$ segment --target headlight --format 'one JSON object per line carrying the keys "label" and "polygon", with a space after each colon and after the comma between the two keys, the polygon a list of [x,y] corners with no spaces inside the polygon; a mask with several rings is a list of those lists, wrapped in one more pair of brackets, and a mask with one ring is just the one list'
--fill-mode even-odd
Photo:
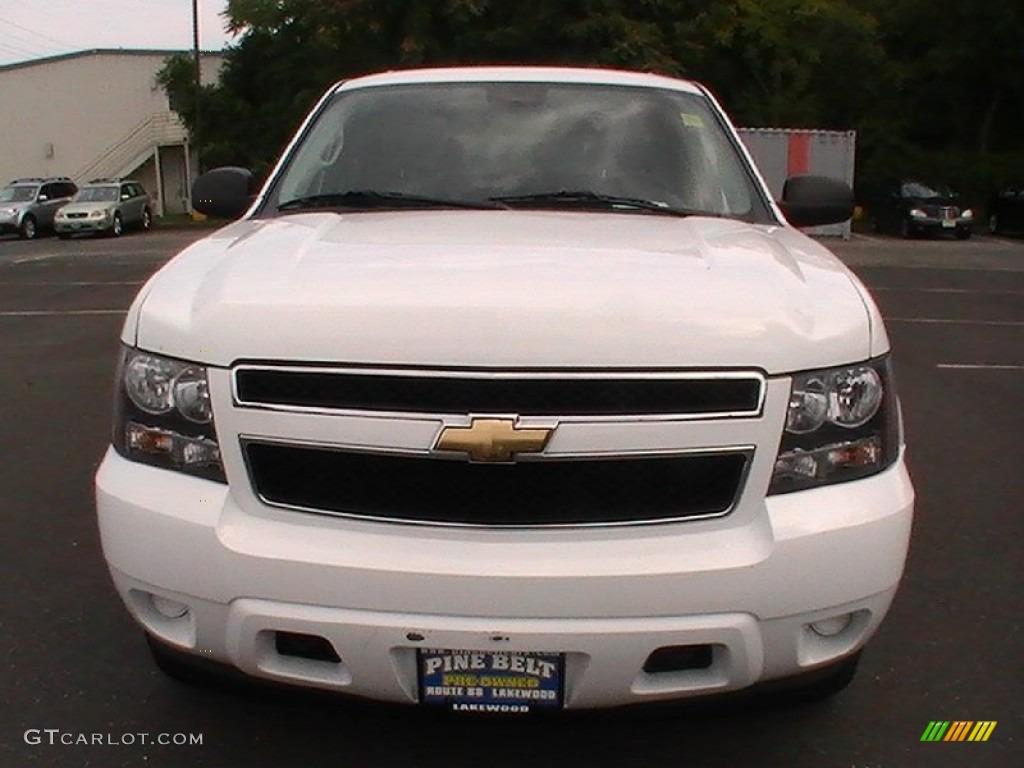
{"label": "headlight", "polygon": [[212,419],[212,411],[205,368],[197,366],[190,366],[177,373],[173,381],[172,399],[177,409],[186,419],[198,423],[210,423]]}
{"label": "headlight", "polygon": [[915,209],[911,209],[909,213],[912,218],[922,219],[927,218],[927,214],[923,210],[918,208],[913,208]]}
{"label": "headlight", "polygon": [[118,366],[115,401],[114,447],[125,458],[214,480],[225,482],[213,418],[206,367],[132,349],[126,349]]}
{"label": "headlight", "polygon": [[973,219],[974,214],[972,209],[969,208],[962,211],[961,217],[965,219]]}
{"label": "headlight", "polygon": [[172,383],[182,364],[162,357],[140,353],[130,354],[124,368],[123,381],[126,393],[134,405],[146,413],[157,415],[167,413],[173,408]]}
{"label": "headlight", "polygon": [[786,421],[769,493],[783,493],[860,478],[880,472],[896,461],[901,440],[899,408],[888,357],[861,364],[793,375]]}
{"label": "headlight", "polygon": [[873,368],[866,365],[853,368],[847,368],[834,372],[828,377],[829,387],[829,403],[828,418],[831,423],[844,427],[853,428],[861,426],[869,421],[877,412],[881,404],[884,393],[880,374]]}

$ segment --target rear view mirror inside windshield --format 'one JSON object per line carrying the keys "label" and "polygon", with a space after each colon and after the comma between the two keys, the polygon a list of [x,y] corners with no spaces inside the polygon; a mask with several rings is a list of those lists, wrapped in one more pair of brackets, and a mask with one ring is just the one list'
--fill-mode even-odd
{"label": "rear view mirror inside windshield", "polygon": [[487,86],[487,95],[488,103],[497,106],[527,108],[532,108],[540,106],[546,103],[549,89],[547,85],[538,83],[494,83]]}

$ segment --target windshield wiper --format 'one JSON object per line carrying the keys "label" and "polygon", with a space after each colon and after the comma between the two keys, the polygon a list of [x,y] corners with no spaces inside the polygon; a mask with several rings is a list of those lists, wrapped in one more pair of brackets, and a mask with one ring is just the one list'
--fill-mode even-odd
{"label": "windshield wiper", "polygon": [[496,201],[467,201],[436,198],[392,191],[381,191],[366,189],[313,195],[297,198],[282,203],[277,206],[277,211],[293,211],[323,208],[341,207],[362,208],[387,208],[406,207],[431,208],[499,209],[508,207]]}
{"label": "windshield wiper", "polygon": [[611,210],[620,209],[641,210],[676,216],[719,216],[717,213],[675,208],[665,203],[652,200],[602,194],[587,190],[560,190],[540,193],[491,197],[491,201],[511,205],[522,204],[549,207],[559,207],[563,206],[598,208]]}

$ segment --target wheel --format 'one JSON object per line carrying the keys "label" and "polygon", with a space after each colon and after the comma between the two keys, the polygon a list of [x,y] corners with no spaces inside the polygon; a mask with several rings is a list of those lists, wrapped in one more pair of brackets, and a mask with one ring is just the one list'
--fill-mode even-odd
{"label": "wheel", "polygon": [[19,233],[21,238],[29,240],[37,238],[38,233],[37,224],[35,218],[29,214],[23,219]]}
{"label": "wheel", "polygon": [[998,235],[1002,233],[1001,226],[996,214],[994,213],[990,215],[988,223],[989,232],[994,235]]}
{"label": "wheel", "polygon": [[109,232],[110,236],[115,237],[120,237],[123,233],[123,222],[120,213],[115,213]]}
{"label": "wheel", "polygon": [[152,225],[152,216],[149,208],[144,208],[142,216],[141,227],[143,231],[147,231],[151,229]]}
{"label": "wheel", "polygon": [[912,236],[912,232],[908,220],[902,219],[900,223],[899,230],[900,237],[907,239]]}

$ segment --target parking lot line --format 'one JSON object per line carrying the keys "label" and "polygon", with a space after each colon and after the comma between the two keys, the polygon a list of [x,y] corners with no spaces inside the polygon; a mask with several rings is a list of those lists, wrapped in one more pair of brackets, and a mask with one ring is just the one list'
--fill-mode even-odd
{"label": "parking lot line", "polygon": [[932,293],[949,294],[977,294],[1024,295],[1024,290],[1004,289],[992,289],[994,290],[971,288],[973,289],[961,288],[924,288],[908,287],[886,286],[872,286],[868,289],[873,292],[879,291],[900,292]]}
{"label": "parking lot line", "polygon": [[1018,246],[1022,244],[1022,240],[1014,240],[991,235],[987,235],[982,239],[985,241],[992,242],[1007,246]]}
{"label": "parking lot line", "polygon": [[877,243],[886,242],[885,238],[881,237],[868,235],[863,233],[853,232],[851,235],[851,239],[858,240],[864,240]]}
{"label": "parking lot line", "polygon": [[18,265],[47,260],[59,257],[65,254],[57,252],[43,252],[45,253],[15,259],[9,262],[11,265]]}
{"label": "parking lot line", "polygon": [[0,317],[26,317],[76,315],[122,315],[127,314],[127,309],[86,309],[82,310],[36,310],[14,311],[0,311]]}
{"label": "parking lot line", "polygon": [[885,322],[890,323],[897,322],[901,323],[922,324],[963,325],[1006,326],[1024,326],[1024,320],[1019,321],[1013,320],[973,320],[938,318],[914,318],[892,317],[885,317]]}
{"label": "parking lot line", "polygon": [[127,286],[142,285],[146,282],[145,280],[133,281],[6,281],[0,280],[0,285],[9,285],[33,287],[56,286],[95,286],[110,285]]}
{"label": "parking lot line", "polygon": [[1024,365],[1002,364],[986,364],[964,363],[939,363],[935,366],[940,369],[959,370],[1003,370],[1024,371]]}

